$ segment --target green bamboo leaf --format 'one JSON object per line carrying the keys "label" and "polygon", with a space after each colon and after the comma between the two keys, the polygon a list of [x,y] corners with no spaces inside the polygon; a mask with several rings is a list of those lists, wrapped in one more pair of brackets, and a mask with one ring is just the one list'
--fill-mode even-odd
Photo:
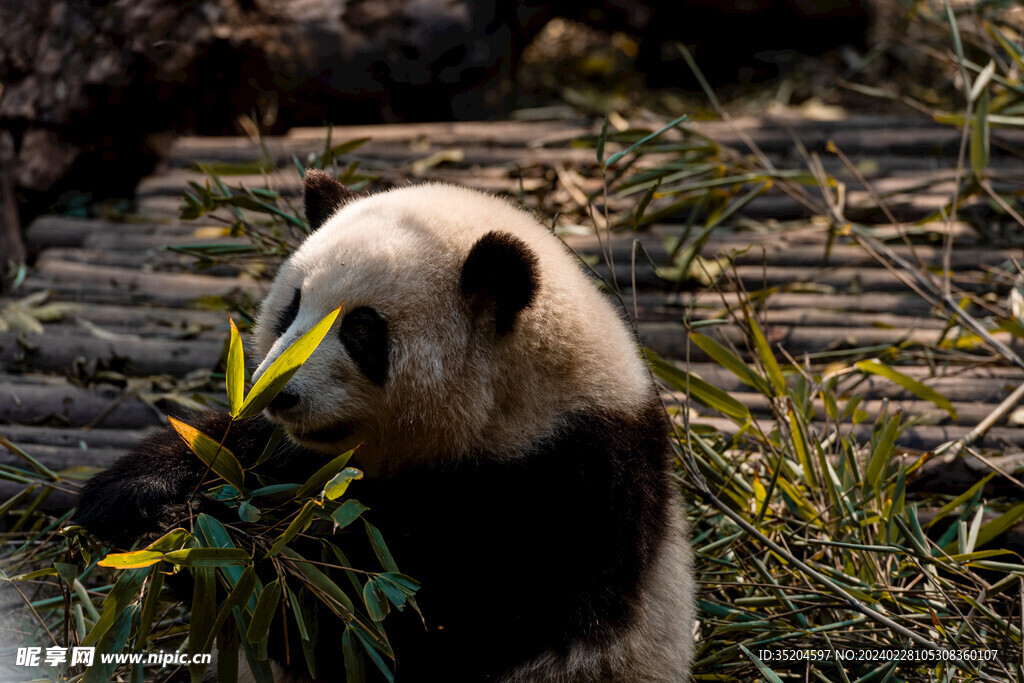
{"label": "green bamboo leaf", "polygon": [[1002,534],[1024,517],[1024,502],[1015,505],[995,519],[983,525],[979,530],[976,537],[975,547],[980,547],[991,541]]}
{"label": "green bamboo leaf", "polygon": [[753,316],[748,318],[749,324],[756,352],[762,363],[774,389],[776,396],[784,396],[786,387],[785,379],[770,347],[764,335]]}
{"label": "green bamboo leaf", "polygon": [[236,457],[230,449],[191,426],[169,415],[168,420],[170,424],[197,457],[211,467],[212,471],[240,491],[245,491],[244,484],[244,471]]}
{"label": "green bamboo leaf", "polygon": [[156,612],[157,607],[161,600],[161,593],[164,581],[164,574],[158,570],[151,573],[148,582],[140,616],[138,636],[136,643],[136,649],[143,651],[147,649],[146,645]]}
{"label": "green bamboo leaf", "polygon": [[739,647],[755,665],[765,679],[771,683],[782,683],[782,679],[761,660],[741,643]]}
{"label": "green bamboo leaf", "polygon": [[342,638],[343,653],[345,666],[346,678],[346,683],[363,683],[365,680],[365,671],[362,656],[356,646],[356,638],[353,634],[351,627],[347,627],[344,632]]}
{"label": "green bamboo leaf", "polygon": [[900,421],[902,416],[898,413],[885,420],[884,415],[878,419],[885,422],[878,434],[877,439],[873,439],[872,451],[862,486],[862,490],[867,491],[871,489],[878,495],[880,486],[886,467],[889,463],[894,452],[896,438]]}
{"label": "green bamboo leaf", "polygon": [[185,529],[177,528],[170,531],[146,547],[145,550],[152,551],[165,552],[182,549],[192,536]]}
{"label": "green bamboo leaf", "polygon": [[371,578],[365,583],[363,591],[363,601],[372,620],[379,623],[385,618],[390,611],[390,604],[385,593],[378,585],[375,579]]}
{"label": "green bamboo leaf", "polygon": [[[361,626],[360,622],[353,622],[349,625],[362,645],[364,650],[389,683],[394,683],[394,675],[381,657],[378,651],[386,651],[387,646],[385,642],[380,640],[375,640],[367,630]],[[390,651],[387,655],[391,656]]]}
{"label": "green bamboo leaf", "polygon": [[750,420],[751,415],[747,407],[724,391],[713,386],[697,376],[677,368],[663,359],[650,349],[645,348],[644,353],[651,365],[652,371],[663,380],[672,388],[686,393],[698,403],[721,413],[742,424]]}
{"label": "green bamboo leaf", "polygon": [[317,160],[317,168],[324,168],[331,164],[338,157],[349,153],[353,151],[371,140],[370,136],[354,139],[337,145],[332,147],[323,153]]}
{"label": "green bamboo leaf", "polygon": [[38,460],[18,446],[9,441],[8,439],[0,435],[0,445],[27,462],[40,474],[47,479],[51,481],[58,481],[60,477]]}
{"label": "green bamboo leaf", "polygon": [[644,137],[626,149],[614,154],[603,164],[606,169],[623,157],[639,149],[652,140],[690,118],[688,114],[684,114],[668,123],[660,129]]}
{"label": "green bamboo leaf", "polygon": [[344,469],[347,463],[354,453],[354,449],[345,452],[337,456],[322,467],[307,480],[298,490],[292,498],[299,499],[313,495],[322,490],[327,483],[336,475]]}
{"label": "green bamboo leaf", "polygon": [[304,613],[302,605],[294,591],[288,586],[288,599],[289,605],[296,618],[296,623],[300,636],[304,640],[311,640],[312,636],[312,632],[307,623]]}
{"label": "green bamboo leaf", "polygon": [[57,569],[53,567],[46,567],[26,573],[13,576],[8,579],[10,581],[21,581],[30,580],[46,576],[57,576]]}
{"label": "green bamboo leaf", "polygon": [[58,562],[54,562],[54,567],[57,573],[65,582],[70,587],[72,587],[78,575],[78,566],[74,564]]}
{"label": "green bamboo leaf", "polygon": [[950,559],[955,562],[969,562],[998,556],[1009,555],[1014,555],[1013,551],[998,549],[978,551],[968,553],[951,555]]}
{"label": "green bamboo leaf", "polygon": [[936,391],[916,380],[882,363],[876,359],[858,361],[855,366],[863,372],[882,376],[904,388],[920,399],[929,401],[949,413],[953,419],[957,419],[957,413],[951,402]]}
{"label": "green bamboo leaf", "polygon": [[[281,550],[280,556],[286,559],[299,575],[308,588],[344,619],[349,620],[355,612],[354,604],[342,590],[330,578],[291,549],[286,547]],[[344,614],[340,611],[339,607],[344,610]]]}
{"label": "green bamboo leaf", "polygon": [[235,565],[244,565],[251,562],[251,558],[248,552],[240,548],[190,548],[166,553],[163,558],[167,561],[180,566],[199,568],[204,567],[217,567]]}
{"label": "green bamboo leaf", "polygon": [[242,403],[236,418],[240,419],[254,416],[262,411],[287,383],[303,363],[314,351],[333,324],[341,309],[340,305],[288,347],[259,378]]}
{"label": "green bamboo leaf", "polygon": [[771,388],[766,381],[729,349],[712,338],[697,332],[690,332],[690,339],[720,365],[734,374],[744,383],[767,396],[772,396]]}
{"label": "green bamboo leaf", "polygon": [[[235,549],[235,546],[226,529],[219,520],[205,513],[200,513],[196,518],[194,528],[197,537],[206,547]],[[241,565],[230,564],[219,566],[220,573],[226,578],[229,585],[233,588],[242,580],[244,572]],[[245,609],[251,613],[256,607],[256,594],[262,590],[262,584],[257,577],[255,592],[251,595]]]}
{"label": "green bamboo leaf", "polygon": [[363,475],[362,471],[356,468],[346,467],[343,471],[336,475],[324,488],[324,495],[331,500],[335,500],[343,495],[352,481],[362,479]]}
{"label": "green bamboo leaf", "polygon": [[238,509],[239,518],[244,521],[252,523],[257,521],[262,517],[262,512],[248,500],[241,503]]}
{"label": "green bamboo leaf", "polygon": [[287,495],[299,489],[299,484],[289,483],[287,484],[278,484],[261,487],[250,492],[250,497],[291,497]]}
{"label": "green bamboo leaf", "polygon": [[[310,623],[306,607],[297,594],[288,586],[289,605],[293,613],[296,625],[300,635],[301,644],[308,671],[313,680],[318,680],[315,656],[315,623]],[[306,596],[305,591],[300,594]]]}
{"label": "green bamboo leaf", "polygon": [[597,160],[599,165],[603,164],[604,159],[605,145],[607,140],[610,118],[609,114],[606,112],[601,132],[597,140],[596,151]]}
{"label": "green bamboo leaf", "polygon": [[272,557],[278,554],[284,547],[289,542],[308,527],[315,511],[318,506],[314,500],[308,500],[283,533],[275,539],[265,557]]}
{"label": "green bamboo leaf", "polygon": [[260,595],[256,609],[250,621],[246,637],[251,643],[258,643],[267,639],[272,621],[279,607],[281,596],[281,589],[280,578],[266,585]]}
{"label": "green bamboo leaf", "polygon": [[993,471],[986,475],[967,490],[953,499],[943,506],[925,526],[926,530],[949,514],[951,511],[967,502],[976,496],[992,478],[996,477],[1000,473]]}
{"label": "green bamboo leaf", "polygon": [[986,89],[981,95],[977,102],[972,122],[970,144],[970,161],[972,170],[977,177],[982,177],[989,163],[990,145],[990,136],[988,110],[990,95]]}
{"label": "green bamboo leaf", "polygon": [[382,566],[387,572],[396,573],[400,573],[392,555],[387,547],[379,530],[373,525],[365,519],[362,519],[373,550]]}
{"label": "green bamboo leaf", "polygon": [[1001,30],[986,21],[983,24],[985,31],[996,40],[1006,53],[1010,56],[1020,69],[1024,69],[1024,54],[1018,46],[1010,41],[1002,32]]}
{"label": "green bamboo leaf", "polygon": [[230,328],[230,338],[225,377],[227,394],[229,403],[229,412],[233,418],[238,416],[244,397],[244,353],[239,332],[233,320],[229,318]]}
{"label": "green bamboo leaf", "polygon": [[369,508],[356,499],[348,499],[331,515],[333,520],[339,529],[347,526],[357,519],[361,514]]}
{"label": "green bamboo leaf", "polygon": [[100,617],[82,642],[83,646],[95,645],[105,634],[136,598],[141,589],[143,581],[151,570],[150,568],[131,568],[122,573],[103,601],[102,605],[103,609]]}
{"label": "green bamboo leaf", "polygon": [[[212,641],[216,634],[214,627],[216,615],[216,579],[215,570],[208,566],[199,566],[193,568],[191,573],[194,581],[189,627],[188,651],[191,658],[210,651],[204,648],[205,644]],[[200,683],[208,664],[190,664],[189,671],[193,683]]]}
{"label": "green bamboo leaf", "polygon": [[98,562],[99,566],[124,569],[148,567],[157,563],[164,559],[164,553],[156,551],[141,550],[137,551],[124,553],[111,553]]}
{"label": "green bamboo leaf", "polygon": [[[249,564],[244,570],[225,600],[220,606],[211,631],[211,636],[215,636],[224,626],[231,615],[234,608],[245,609],[247,604],[253,599],[257,583],[254,566]],[[209,652],[213,641],[209,639],[204,643],[204,651]],[[250,611],[255,612],[257,605],[254,604]]]}
{"label": "green bamboo leaf", "polygon": [[805,521],[812,522],[816,524],[815,520],[820,520],[820,515],[801,492],[798,488],[782,477],[779,477],[776,482],[790,502],[792,507]]}
{"label": "green bamboo leaf", "polygon": [[789,421],[791,429],[791,441],[804,474],[804,476],[810,488],[815,490],[818,486],[817,475],[813,467],[808,446],[808,440],[802,423],[794,410],[790,409],[788,412]]}
{"label": "green bamboo leaf", "polygon": [[390,573],[385,573],[377,576],[376,580],[379,587],[387,596],[390,601],[400,610],[402,610],[408,598],[414,595],[419,586],[418,583],[408,577],[402,575]]}
{"label": "green bamboo leaf", "polygon": [[[96,649],[102,654],[118,654],[123,650],[131,630],[131,624],[139,609],[137,605],[126,605],[118,611],[117,616],[111,627],[104,632],[103,636],[96,644]],[[107,663],[102,658],[96,655],[94,665],[87,668],[82,683],[106,683],[112,679],[112,675],[117,665],[117,661],[113,658]]]}

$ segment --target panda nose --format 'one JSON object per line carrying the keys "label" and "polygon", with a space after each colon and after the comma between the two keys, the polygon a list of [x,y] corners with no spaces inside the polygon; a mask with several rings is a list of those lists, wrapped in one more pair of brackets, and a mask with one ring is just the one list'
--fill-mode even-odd
{"label": "panda nose", "polygon": [[286,389],[279,392],[269,404],[269,407],[276,410],[283,411],[293,407],[299,402],[300,396]]}

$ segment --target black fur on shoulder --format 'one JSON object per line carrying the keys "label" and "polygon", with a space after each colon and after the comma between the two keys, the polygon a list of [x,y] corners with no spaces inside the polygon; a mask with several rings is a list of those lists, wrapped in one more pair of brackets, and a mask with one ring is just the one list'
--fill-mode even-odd
{"label": "black fur on shoulder", "polygon": [[305,214],[311,231],[318,230],[340,207],[359,196],[338,181],[329,172],[318,169],[309,169],[305,171],[304,182],[304,200]]}
{"label": "black fur on shoulder", "polygon": [[506,232],[492,231],[483,236],[472,248],[461,270],[460,286],[462,294],[469,299],[475,316],[488,311],[494,316],[496,330],[500,336],[510,330],[518,313],[532,303],[540,286],[537,257],[522,240]]}

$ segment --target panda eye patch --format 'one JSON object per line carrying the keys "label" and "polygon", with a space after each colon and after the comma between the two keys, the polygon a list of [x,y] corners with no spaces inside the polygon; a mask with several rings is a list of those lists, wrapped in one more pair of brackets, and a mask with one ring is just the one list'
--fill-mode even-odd
{"label": "panda eye patch", "polygon": [[274,328],[275,336],[280,337],[291,325],[294,321],[298,313],[301,301],[301,290],[297,288],[294,292],[293,297],[288,307],[278,314]]}
{"label": "panda eye patch", "polygon": [[378,385],[383,385],[387,377],[388,369],[388,345],[387,322],[376,310],[368,307],[360,307],[349,312],[342,320],[339,331],[339,338],[353,361],[364,375]]}

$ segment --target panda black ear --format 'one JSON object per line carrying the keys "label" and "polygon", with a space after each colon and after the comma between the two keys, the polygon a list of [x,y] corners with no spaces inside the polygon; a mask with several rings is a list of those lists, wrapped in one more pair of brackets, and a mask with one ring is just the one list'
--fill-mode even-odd
{"label": "panda black ear", "polygon": [[319,229],[341,206],[357,197],[355,193],[340,183],[328,172],[318,169],[310,169],[305,172],[304,183],[304,204],[306,218],[312,231]]}
{"label": "panda black ear", "polygon": [[537,258],[524,241],[508,233],[494,231],[483,236],[472,248],[462,268],[460,283],[462,294],[468,298],[475,316],[493,314],[497,333],[503,334],[511,329],[517,314],[532,303],[539,288],[539,271]]}

